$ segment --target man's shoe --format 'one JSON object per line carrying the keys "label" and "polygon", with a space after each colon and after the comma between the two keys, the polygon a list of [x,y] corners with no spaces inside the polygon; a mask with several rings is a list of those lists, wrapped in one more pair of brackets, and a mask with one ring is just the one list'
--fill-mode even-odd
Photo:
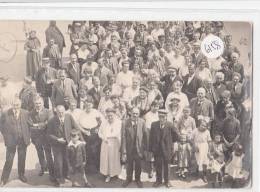
{"label": "man's shoe", "polygon": [[93,188],[96,187],[92,184],[88,182],[86,184],[85,182],[85,187],[89,188]]}
{"label": "man's shoe", "polygon": [[168,182],[166,182],[165,185],[166,188],[171,188],[173,186]]}
{"label": "man's shoe", "polygon": [[19,178],[22,182],[27,183],[27,179],[24,175],[20,175]]}
{"label": "man's shoe", "polygon": [[153,185],[154,188],[157,188],[163,183],[159,182],[156,181]]}
{"label": "man's shoe", "polygon": [[1,180],[0,183],[0,187],[4,187],[2,186],[6,185],[7,181],[5,181]]}
{"label": "man's shoe", "polygon": [[60,187],[60,182],[59,184],[58,180],[55,179],[53,182],[54,186],[56,187]]}
{"label": "man's shoe", "polygon": [[122,185],[123,188],[127,187],[131,182],[130,180],[126,180]]}
{"label": "man's shoe", "polygon": [[138,188],[143,188],[143,183],[139,180],[137,180],[136,183]]}
{"label": "man's shoe", "polygon": [[44,169],[41,169],[38,175],[41,176],[43,176],[45,171]]}

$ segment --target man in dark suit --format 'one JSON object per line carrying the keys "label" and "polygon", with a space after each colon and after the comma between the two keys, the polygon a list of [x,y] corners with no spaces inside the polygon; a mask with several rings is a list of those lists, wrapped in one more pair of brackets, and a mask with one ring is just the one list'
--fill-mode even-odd
{"label": "man in dark suit", "polygon": [[198,88],[202,87],[202,82],[195,74],[195,65],[193,64],[189,64],[188,67],[189,74],[183,77],[183,81],[184,83],[182,88],[182,92],[184,92],[187,96],[189,100],[196,97],[197,92]]}
{"label": "man in dark suit", "polygon": [[25,172],[25,164],[27,147],[30,143],[30,133],[28,121],[28,111],[21,109],[21,101],[16,97],[12,103],[12,108],[8,110],[2,115],[1,120],[1,132],[3,136],[6,148],[6,160],[3,169],[0,185],[2,186],[6,184],[9,178],[12,169],[14,157],[17,149],[18,153],[18,171],[19,179],[23,182],[27,182],[27,178],[24,176]]}
{"label": "man in dark suit", "polygon": [[98,77],[94,76],[92,80],[93,80],[93,88],[90,89],[87,93],[87,94],[91,96],[93,100],[93,108],[98,109],[99,104],[101,97],[101,90],[102,92],[101,88],[102,89],[100,85],[100,81]]}
{"label": "man in dark suit", "polygon": [[54,68],[50,67],[50,63],[49,58],[43,58],[42,61],[42,68],[39,69],[36,75],[35,81],[36,87],[37,92],[40,94],[44,101],[44,106],[45,108],[49,108],[49,99],[51,96],[52,92],[52,88],[53,84],[57,78],[57,72]]}
{"label": "man in dark suit", "polygon": [[143,187],[142,183],[140,179],[141,173],[141,161],[144,155],[144,150],[146,150],[147,146],[147,132],[145,124],[145,122],[143,119],[139,118],[140,112],[138,108],[133,108],[132,111],[131,118],[127,119],[123,124],[122,129],[122,146],[121,150],[122,156],[122,160],[127,162],[127,169],[126,167],[127,176],[126,181],[122,184],[124,185],[121,186],[126,187],[132,182],[133,173],[133,169],[135,166],[135,180],[138,187],[141,188]]}
{"label": "man in dark suit", "polygon": [[32,142],[35,146],[37,153],[41,169],[38,176],[42,176],[47,169],[49,170],[50,180],[52,181],[54,177],[54,168],[53,161],[50,144],[45,140],[47,140],[46,133],[47,124],[52,115],[51,111],[43,107],[43,99],[39,96],[35,98],[34,103],[34,109],[30,112],[29,117],[29,122],[31,133],[31,138]]}
{"label": "man in dark suit", "polygon": [[116,57],[113,56],[113,53],[111,49],[107,49],[105,53],[105,56],[103,60],[106,67],[114,74],[118,74],[120,71],[119,65],[117,60]]}
{"label": "man in dark suit", "polygon": [[77,87],[77,88],[79,87],[79,83],[81,78],[81,71],[80,66],[77,60],[77,55],[75,54],[71,54],[70,57],[71,62],[68,65],[67,71],[68,77],[72,79]]}
{"label": "man in dark suit", "polygon": [[198,126],[199,118],[202,117],[208,117],[210,120],[211,123],[214,119],[214,109],[213,104],[210,100],[206,98],[206,92],[204,88],[202,87],[198,89],[197,93],[197,97],[194,98],[190,101],[191,115],[195,120],[196,121],[196,125]]}
{"label": "man in dark suit", "polygon": [[56,108],[56,115],[49,120],[47,126],[47,136],[49,140],[53,152],[54,160],[54,169],[55,181],[55,185],[59,187],[60,183],[64,183],[66,178],[68,177],[68,171],[67,156],[66,147],[70,140],[71,140],[70,135],[72,129],[79,129],[77,124],[73,118],[70,114],[66,114],[64,106],[60,105],[59,104]]}
{"label": "man in dark suit", "polygon": [[70,99],[71,100],[75,100],[79,97],[78,96],[75,84],[74,83],[70,78],[66,78],[66,73],[64,70],[60,70],[62,71],[59,71],[59,78],[58,80],[54,82],[52,89],[52,94],[51,98],[53,106],[54,107],[56,107],[58,105],[64,105],[66,109],[68,108]]}
{"label": "man in dark suit", "polygon": [[194,43],[193,46],[194,53],[191,54],[192,62],[193,63],[194,63],[196,67],[198,67],[202,60],[206,58],[202,53],[200,50],[201,49],[200,47],[200,43]]}
{"label": "man in dark suit", "polygon": [[149,150],[153,153],[155,160],[156,177],[156,181],[153,186],[155,187],[159,187],[162,183],[162,169],[164,173],[164,181],[165,185],[168,189],[171,185],[169,182],[169,172],[168,174],[170,160],[171,160],[173,152],[173,143],[177,141],[178,137],[178,134],[177,129],[175,129],[172,123],[167,121],[167,111],[163,109],[162,109],[158,111],[159,117],[159,121],[154,122],[151,124],[151,128],[149,142]]}

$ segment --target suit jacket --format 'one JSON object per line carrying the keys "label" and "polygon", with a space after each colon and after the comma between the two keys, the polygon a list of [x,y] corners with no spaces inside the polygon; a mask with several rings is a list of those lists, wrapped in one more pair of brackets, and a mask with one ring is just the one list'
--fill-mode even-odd
{"label": "suit jacket", "polygon": [[183,77],[183,80],[184,84],[183,82],[182,92],[186,94],[189,100],[191,100],[191,99],[196,97],[197,96],[197,92],[198,88],[202,87],[202,80],[196,77],[198,76],[194,75],[193,79],[188,83],[189,75],[187,75]]}
{"label": "suit jacket", "polygon": [[[127,157],[131,157],[133,155],[132,153],[135,146],[137,150],[137,154],[138,154],[140,158],[142,158],[144,154],[144,150],[147,150],[147,145],[148,141],[147,136],[147,130],[145,125],[145,121],[143,119],[139,118],[137,122],[137,128],[136,139],[136,143],[134,140],[134,127],[133,127],[131,119],[126,119],[123,123],[121,133],[122,134],[121,139],[122,139],[121,152],[122,153],[127,155]],[[136,146],[133,145],[136,144]]]}
{"label": "suit jacket", "polygon": [[[38,114],[35,109],[29,113],[29,123],[31,134],[31,138],[33,143],[36,144],[42,144],[46,143],[46,130],[48,121],[52,116],[52,112],[49,110],[45,108],[43,108]],[[33,124],[38,124],[38,126],[33,126]]]}
{"label": "suit jacket", "polygon": [[77,63],[75,64],[75,68],[73,67],[71,63],[69,63],[68,66],[67,70],[68,76],[71,80],[72,79],[77,87],[79,86],[80,79],[81,79],[80,77],[81,73],[79,63]]}
{"label": "suit jacket", "polygon": [[64,88],[62,88],[62,85],[61,80],[58,80],[54,82],[52,89],[52,94],[51,99],[54,106],[61,105],[65,105],[67,100],[68,101],[71,99],[75,99],[75,101],[78,97],[76,87],[72,79],[66,78],[64,81]]}
{"label": "suit jacket", "polygon": [[101,97],[101,87],[98,89],[100,89],[98,93],[95,88],[96,87],[94,87],[90,89],[87,94],[91,96],[93,99],[93,108],[97,109],[98,108]]}
{"label": "suit jacket", "polygon": [[[107,68],[114,74],[118,74],[120,71],[119,65],[117,59],[114,57],[109,58],[108,60],[109,60],[107,64],[106,62],[106,68]],[[107,59],[105,59],[106,61]]]}
{"label": "suit jacket", "polygon": [[65,41],[64,37],[62,33],[57,26],[51,27],[53,26],[49,26],[46,30],[45,32],[46,38],[46,43],[49,43],[50,39],[54,39],[56,44],[58,44],[58,45],[61,51],[63,48],[64,46],[65,48]]}
{"label": "suit jacket", "polygon": [[36,76],[35,80],[37,92],[41,94],[43,96],[51,96],[52,90],[52,85],[54,84],[47,81],[52,80],[56,80],[57,78],[57,71],[53,68],[49,67],[51,68],[48,68],[48,72],[45,68],[40,68],[37,73]]}
{"label": "suit jacket", "polygon": [[[3,114],[1,118],[1,131],[4,139],[5,145],[5,146],[10,147],[18,145],[18,137],[19,135],[17,130],[15,126],[15,121],[16,121],[14,116],[13,109],[9,109],[4,113]],[[21,134],[25,145],[29,145],[30,143],[30,132],[28,120],[29,120],[28,111],[21,109],[20,108],[19,122],[20,120],[21,130]]]}
{"label": "suit jacket", "polygon": [[103,86],[107,84],[110,76],[112,75],[112,73],[108,68],[104,66],[102,69],[98,68],[95,70],[94,75],[95,76],[99,77],[101,86]]}
{"label": "suit jacket", "polygon": [[181,80],[182,79],[178,76],[177,75],[174,79],[170,79],[172,78],[167,74],[160,79],[162,83],[163,82],[164,82],[163,86],[161,88],[161,90],[160,90],[164,98],[165,101],[169,93],[173,91],[172,88],[173,83],[177,80]]}
{"label": "suit jacket", "polygon": [[200,52],[197,56],[197,58],[194,53],[191,54],[192,62],[193,63],[194,63],[197,68],[198,66],[203,59],[204,58],[206,57]]}
{"label": "suit jacket", "polygon": [[235,85],[233,81],[230,81],[226,83],[226,87],[231,93],[231,100],[238,104],[240,104],[244,101],[245,95],[245,87],[242,85],[244,84],[238,83],[235,88]]}
{"label": "suit jacket", "polygon": [[68,144],[71,139],[70,132],[71,134],[72,129],[79,129],[78,125],[70,114],[65,114],[64,123],[64,133],[62,129],[61,123],[57,115],[56,115],[49,120],[47,126],[47,136],[51,145],[55,147],[58,147],[62,145],[57,141],[59,138],[63,138],[66,140],[66,144]]}
{"label": "suit jacket", "polygon": [[203,102],[200,105],[198,102],[198,97],[194,98],[190,101],[191,115],[196,121],[197,124],[198,122],[198,117],[199,115],[206,116],[210,118],[210,120],[213,120],[214,118],[214,109],[213,105],[211,101],[205,98]]}
{"label": "suit jacket", "polygon": [[[149,142],[149,149],[154,155],[155,156],[159,156],[162,154],[165,159],[170,160],[173,154],[173,143],[177,141],[178,139],[178,133],[176,128],[174,128],[173,124],[170,122],[166,122],[165,126],[162,130],[160,127],[160,121],[156,121],[151,124],[151,128]],[[160,133],[160,128],[162,132],[163,130],[162,137],[162,139]],[[162,150],[162,151],[159,150],[163,149]]]}
{"label": "suit jacket", "polygon": [[76,145],[72,144],[71,142],[69,143],[67,149],[68,147],[68,161],[70,165],[73,169],[78,168],[84,168],[84,164],[86,161],[86,151],[85,142],[81,142]]}

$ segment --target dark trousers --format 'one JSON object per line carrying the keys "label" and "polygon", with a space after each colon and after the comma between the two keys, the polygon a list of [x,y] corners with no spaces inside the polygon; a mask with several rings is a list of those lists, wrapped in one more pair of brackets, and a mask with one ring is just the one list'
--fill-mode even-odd
{"label": "dark trousers", "polygon": [[52,155],[51,150],[51,146],[48,144],[44,144],[36,143],[34,144],[36,149],[40,165],[41,165],[41,169],[44,170],[47,168],[48,168],[50,177],[51,176],[54,176],[54,164]]}
{"label": "dark trousers", "polygon": [[45,97],[41,97],[43,98],[44,106],[45,108],[49,109],[49,97],[47,96],[43,96]]}
{"label": "dark trousers", "polygon": [[135,179],[136,181],[140,181],[141,171],[141,164],[142,160],[140,156],[136,153],[138,152],[133,152],[131,156],[127,156],[127,162],[126,166],[127,178],[128,181],[132,181],[133,175],[133,171],[135,168]]}
{"label": "dark trousers", "polygon": [[22,144],[10,147],[6,147],[6,159],[3,170],[1,178],[1,181],[7,182],[8,180],[12,169],[14,157],[17,149],[18,155],[18,174],[19,176],[23,176],[25,172],[25,164],[27,147],[28,146],[23,143]]}
{"label": "dark trousers", "polygon": [[66,145],[61,145],[59,146],[54,146],[52,147],[54,159],[54,174],[56,179],[62,179],[68,176],[68,167],[67,154]]}
{"label": "dark trousers", "polygon": [[166,183],[170,180],[168,179],[169,171],[169,161],[163,157],[163,155],[161,156],[154,156],[155,160],[155,164],[156,174],[156,181],[161,183],[162,181],[162,170],[164,174],[164,182]]}

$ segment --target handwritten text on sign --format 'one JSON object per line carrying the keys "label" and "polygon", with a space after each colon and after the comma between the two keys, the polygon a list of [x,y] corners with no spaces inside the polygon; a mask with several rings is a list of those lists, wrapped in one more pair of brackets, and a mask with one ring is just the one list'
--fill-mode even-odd
{"label": "handwritten text on sign", "polygon": [[209,58],[216,58],[222,55],[224,50],[224,42],[217,36],[211,34],[204,38],[201,44],[201,50],[204,55]]}

